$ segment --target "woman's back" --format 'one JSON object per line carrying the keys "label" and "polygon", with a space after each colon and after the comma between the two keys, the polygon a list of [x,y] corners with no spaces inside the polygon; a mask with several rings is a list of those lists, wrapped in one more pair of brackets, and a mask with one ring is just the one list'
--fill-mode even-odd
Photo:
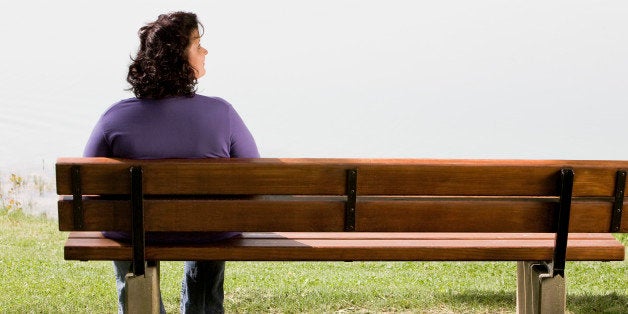
{"label": "woman's back", "polygon": [[173,158],[224,158],[235,157],[252,158],[259,157],[256,145],[250,133],[233,107],[221,98],[196,95],[192,97],[171,97],[157,100],[132,98],[118,102],[105,112],[94,129],[85,150],[85,156],[101,156],[140,159]]}

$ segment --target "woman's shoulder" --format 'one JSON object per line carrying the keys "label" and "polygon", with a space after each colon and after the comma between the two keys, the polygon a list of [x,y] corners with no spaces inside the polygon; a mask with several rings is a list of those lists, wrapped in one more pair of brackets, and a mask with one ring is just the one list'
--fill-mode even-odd
{"label": "woman's shoulder", "polygon": [[128,99],[123,99],[116,102],[111,105],[104,111],[103,115],[107,115],[115,112],[135,105],[139,103],[143,100],[136,98],[126,98]]}
{"label": "woman's shoulder", "polygon": [[232,106],[229,102],[224,99],[220,97],[214,96],[208,96],[196,94],[196,95],[191,98],[194,99],[194,100],[200,102],[208,104],[213,105],[228,107],[232,107]]}
{"label": "woman's shoulder", "polygon": [[192,97],[175,97],[156,100],[152,99],[147,99],[131,98],[123,99],[111,105],[103,114],[103,116],[137,114],[153,110],[159,107],[174,107],[187,110],[205,112],[208,108],[215,112],[217,111],[226,113],[234,110],[231,104],[227,101],[220,97],[200,95],[197,94]]}
{"label": "woman's shoulder", "polygon": [[221,97],[200,95],[197,94],[190,99],[197,105],[191,107],[198,108],[195,110],[203,110],[201,111],[209,110],[210,112],[219,113],[227,115],[231,115],[235,110],[231,103]]}

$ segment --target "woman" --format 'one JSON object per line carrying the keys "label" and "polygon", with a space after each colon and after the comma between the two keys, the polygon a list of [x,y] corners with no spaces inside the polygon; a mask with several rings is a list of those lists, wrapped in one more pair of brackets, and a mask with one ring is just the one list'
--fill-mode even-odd
{"label": "woman", "polygon": [[[106,111],[96,125],[89,139],[84,153],[85,157],[113,157],[139,159],[174,158],[258,158],[259,154],[253,137],[233,107],[223,99],[198,95],[195,88],[198,79],[205,74],[204,61],[208,52],[200,43],[202,26],[194,13],[175,12],[162,15],[139,30],[140,48],[129,69],[127,79],[136,97],[120,101]],[[184,264],[184,274],[181,296],[181,311],[193,313],[206,312],[210,313],[223,312],[223,298],[224,262],[205,262],[189,261]],[[157,243],[189,241],[196,242],[217,241],[237,235],[237,233],[205,233],[201,234],[180,233],[162,235],[148,234],[147,242]],[[117,283],[119,312],[123,312],[125,305],[124,277],[132,267],[129,261],[114,262]],[[104,232],[106,237],[124,241],[130,241],[129,234]]]}

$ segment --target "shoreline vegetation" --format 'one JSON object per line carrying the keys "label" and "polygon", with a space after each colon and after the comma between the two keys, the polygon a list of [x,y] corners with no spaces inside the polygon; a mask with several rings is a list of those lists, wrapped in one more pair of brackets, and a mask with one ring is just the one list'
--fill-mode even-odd
{"label": "shoreline vegetation", "polygon": [[57,197],[55,191],[54,176],[43,170],[36,172],[31,172],[27,175],[15,172],[4,172],[0,171],[0,209],[9,212],[17,211],[36,216],[44,216],[52,219],[57,217],[56,206]]}
{"label": "shoreline vegetation", "polygon": [[[515,313],[516,267],[514,262],[255,262],[227,262],[225,288],[225,305],[227,313],[370,313],[391,312],[414,313]],[[56,217],[51,217],[57,205],[42,200],[54,192],[54,184],[42,177],[0,173],[0,269],[0,313],[116,313],[115,283],[111,263],[98,261],[82,262],[64,260],[62,248],[68,233],[58,231]],[[616,262],[568,262],[566,267],[567,285],[567,309],[569,313],[628,313],[628,261]],[[182,274],[182,262],[161,262],[162,296],[168,313],[178,313],[180,282]],[[615,234],[628,247],[628,234]]]}

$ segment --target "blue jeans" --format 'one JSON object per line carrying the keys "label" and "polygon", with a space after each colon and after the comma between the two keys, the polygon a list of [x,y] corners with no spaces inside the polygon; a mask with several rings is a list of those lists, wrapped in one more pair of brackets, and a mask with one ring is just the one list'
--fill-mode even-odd
{"label": "blue jeans", "polygon": [[[182,283],[181,298],[181,303],[180,307],[181,313],[224,313],[223,300],[224,302],[224,293],[223,289],[225,261],[186,261],[184,264],[184,275]],[[118,313],[124,313],[126,300],[125,295],[125,275],[131,271],[132,263],[128,261],[114,261],[114,265],[118,298]],[[165,313],[164,307],[160,294],[160,312]]]}

